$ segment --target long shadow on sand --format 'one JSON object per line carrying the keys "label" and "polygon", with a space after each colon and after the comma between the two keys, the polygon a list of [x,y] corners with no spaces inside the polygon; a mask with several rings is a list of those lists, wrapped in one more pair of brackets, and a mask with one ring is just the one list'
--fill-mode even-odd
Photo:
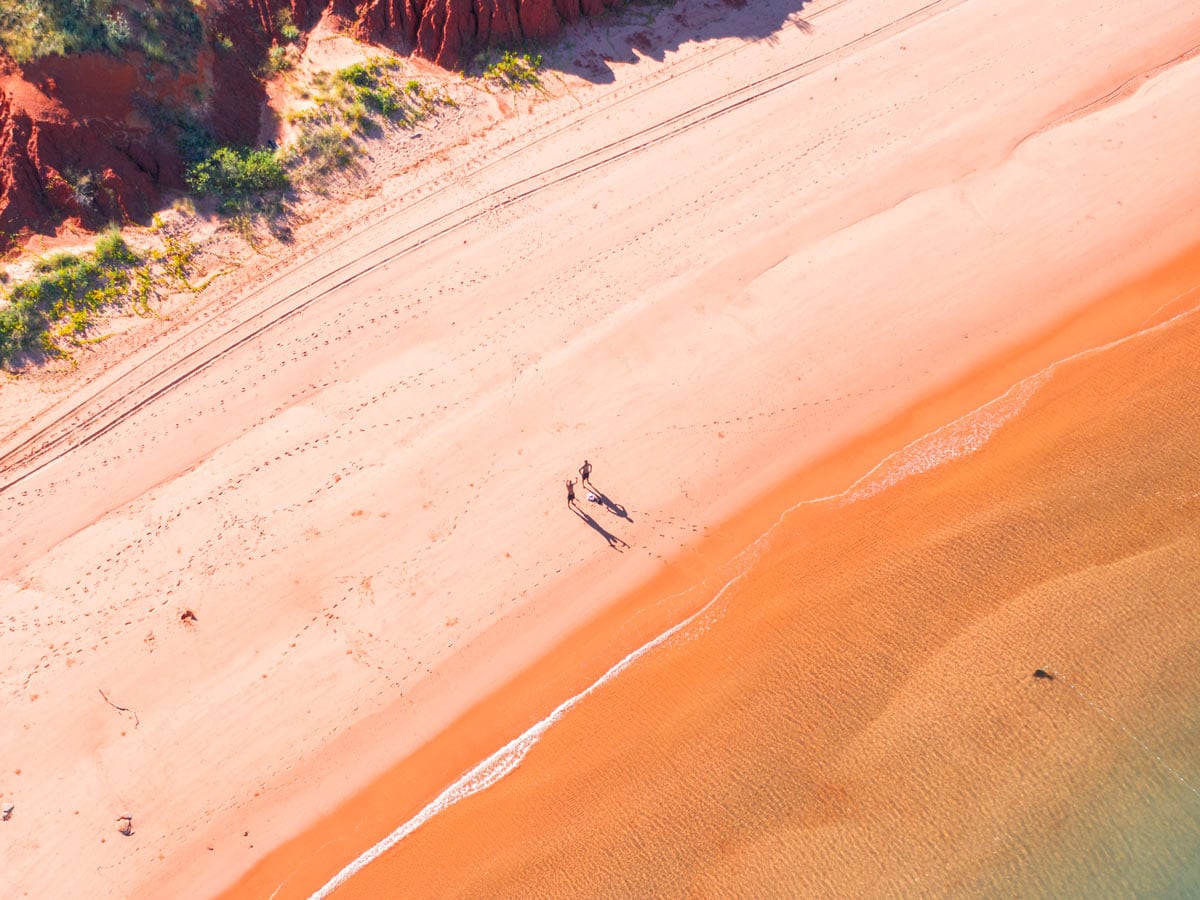
{"label": "long shadow on sand", "polygon": [[612,548],[623,552],[623,549],[630,547],[627,543],[607,530],[588,514],[574,505],[570,509],[590,527],[603,537]]}
{"label": "long shadow on sand", "polygon": [[692,0],[633,0],[598,17],[582,20],[567,27],[543,49],[544,67],[600,84],[615,81],[611,63],[638,63],[640,56],[662,61],[668,52],[677,51],[682,44],[726,37],[739,37],[750,41],[771,40],[780,29],[789,26],[808,31],[809,25],[799,14],[809,0]]}
{"label": "long shadow on sand", "polygon": [[593,485],[589,483],[587,487],[590,493],[596,497],[596,501],[610,513],[631,522],[633,521],[625,507],[612,500],[605,494]]}

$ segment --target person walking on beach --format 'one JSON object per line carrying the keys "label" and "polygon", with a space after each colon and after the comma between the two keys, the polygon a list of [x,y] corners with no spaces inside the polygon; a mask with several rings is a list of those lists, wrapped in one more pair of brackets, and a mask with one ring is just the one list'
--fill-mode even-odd
{"label": "person walking on beach", "polygon": [[585,486],[590,487],[590,476],[592,469],[592,467],[589,461],[585,459],[584,464],[580,467],[579,471],[581,478],[581,483]]}
{"label": "person walking on beach", "polygon": [[575,481],[573,480],[566,480],[567,502],[568,507],[574,507],[576,501],[574,489]]}

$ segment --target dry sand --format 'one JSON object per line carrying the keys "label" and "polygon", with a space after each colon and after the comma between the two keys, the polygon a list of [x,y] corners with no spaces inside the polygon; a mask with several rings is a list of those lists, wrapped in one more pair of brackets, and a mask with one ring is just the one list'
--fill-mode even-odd
{"label": "dry sand", "polygon": [[[558,98],[511,106],[511,117],[399,178],[376,202],[333,211],[287,262],[244,274],[229,294],[120,361],[84,367],[68,400],[36,380],[2,386],[5,418],[0,547],[5,727],[0,732],[0,798],[16,804],[0,852],[12,896],[210,896],[422,744],[771,486],[1084,309],[1093,299],[1180,254],[1200,233],[1200,185],[1190,169],[1198,120],[1200,13],[1191,5],[909,2],[770,4],[723,12],[694,3],[659,11],[633,46],[667,48],[660,58],[596,67],[612,35],[590,25],[568,34],[563,50],[595,84],[568,73]],[[592,509],[596,523],[629,545],[620,552],[565,507],[562,483],[587,456],[596,483],[629,517]],[[132,837],[116,832],[121,814],[133,815]]]}

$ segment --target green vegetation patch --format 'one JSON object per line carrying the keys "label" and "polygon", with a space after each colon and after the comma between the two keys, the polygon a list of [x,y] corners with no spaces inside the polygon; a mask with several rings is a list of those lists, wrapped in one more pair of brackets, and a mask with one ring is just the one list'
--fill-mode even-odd
{"label": "green vegetation patch", "polygon": [[268,77],[273,74],[289,71],[296,65],[296,54],[293,47],[285,45],[275,44],[270,47],[267,58],[264,64],[264,74]]}
{"label": "green vegetation patch", "polygon": [[350,166],[361,151],[361,140],[387,126],[411,128],[440,108],[458,105],[448,95],[431,91],[414,79],[402,80],[400,61],[383,57],[374,57],[332,73],[316,72],[300,94],[311,102],[311,106],[288,115],[289,122],[297,127],[295,137],[284,152],[287,164],[303,182],[319,182],[336,171]]}
{"label": "green vegetation patch", "polygon": [[203,25],[192,0],[149,0],[135,5],[127,0],[0,0],[0,43],[17,62],[22,63],[52,55],[66,56],[91,51],[120,55],[129,50],[141,50],[150,61],[186,67],[195,56],[203,39]]}
{"label": "green vegetation patch", "polygon": [[518,53],[511,51],[505,51],[500,59],[486,66],[481,74],[483,79],[513,91],[520,91],[527,87],[540,87],[541,81],[539,73],[544,60],[540,54]]}
{"label": "green vegetation patch", "polygon": [[299,40],[300,34],[299,28],[295,25],[292,17],[291,10],[285,7],[278,12],[276,16],[276,27],[281,37],[288,42],[295,42]]}
{"label": "green vegetation patch", "polygon": [[273,151],[240,149],[226,146],[217,148],[204,159],[190,166],[186,174],[187,183],[198,195],[213,197],[217,200],[219,211],[226,214],[237,214],[260,208],[277,199],[290,184],[289,176],[277,154]]}
{"label": "green vegetation patch", "polygon": [[163,248],[142,255],[130,247],[115,229],[100,236],[92,252],[80,254],[54,253],[35,262],[33,278],[13,285],[0,300],[0,364],[11,368],[24,354],[40,353],[57,358],[70,358],[72,347],[88,343],[87,333],[104,312],[128,306],[140,314],[147,314],[160,285],[176,285],[188,289],[187,269],[195,250],[194,245],[163,234]]}

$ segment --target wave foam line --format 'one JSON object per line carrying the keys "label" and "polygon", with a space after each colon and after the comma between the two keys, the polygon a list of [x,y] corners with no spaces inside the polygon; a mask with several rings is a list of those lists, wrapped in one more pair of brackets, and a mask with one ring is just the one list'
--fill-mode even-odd
{"label": "wave foam line", "polygon": [[[1142,335],[1161,330],[1197,310],[1188,310],[1152,327],[1067,357],[1020,381],[999,397],[895,451],[840,493],[803,500],[784,511],[773,524],[733,560],[735,566],[757,551],[791,513],[802,506],[825,502],[851,502],[873,496],[904,479],[979,450],[1003,425],[1015,417],[1061,365],[1111,349]],[[711,611],[734,584],[750,569],[744,564],[741,571],[727,582],[702,608],[619,661],[587,688],[563,702],[544,718],[461,776],[419,812],[340,871],[308,900],[324,900],[354,875],[442,811],[476,793],[485,790],[516,769],[544,733],[572,708],[647,654]]]}
{"label": "wave foam line", "polygon": [[[420,811],[337,873],[329,882],[310,896],[308,900],[326,900],[337,888],[445,809],[493,785],[518,767],[543,734],[568,711],[652,650],[666,642],[710,611],[750,567],[743,565],[742,572],[732,578],[699,610],[620,660],[591,685],[562,703],[544,718],[461,776]],[[909,474],[932,467],[951,456],[936,457],[926,453],[917,458],[924,463],[920,469],[901,463],[892,465],[895,470],[857,496],[854,491],[895,460],[905,460],[926,441],[935,438],[935,446],[943,446],[946,440],[937,436],[961,433],[972,438],[971,452],[979,447],[1002,424],[1017,413],[1034,391],[1034,386],[1021,393],[1021,401],[1008,416],[996,419],[989,428],[969,428],[961,424],[1021,388],[1022,381],[1002,397],[893,453],[844,491],[825,497],[805,500],[784,511],[768,529],[735,559],[735,564],[753,553],[778,527],[790,513],[801,506],[828,501],[857,499],[877,493]]]}
{"label": "wave foam line", "polygon": [[885,458],[838,497],[850,502],[871,497],[909,477],[935,468],[945,463],[977,452],[1005,424],[1019,414],[1050,375],[1051,369],[1046,369],[1015,384],[1006,393],[957,419],[917,439]]}
{"label": "wave foam line", "polygon": [[560,704],[547,716],[463,775],[414,816],[343,869],[319,890],[310,896],[309,900],[323,900],[363,868],[389,850],[435,815],[464,799],[489,787],[517,768],[545,731],[562,718],[565,713],[584,699],[609,682],[639,659],[690,625],[713,607],[731,586],[743,576],[738,575],[725,584],[717,594],[702,608],[619,661],[587,688]]}
{"label": "wave foam line", "polygon": [[[560,704],[551,713],[462,775],[414,816],[337,873],[329,882],[310,896],[308,900],[326,900],[337,888],[445,809],[493,785],[518,767],[543,734],[568,711],[652,650],[666,642],[711,610],[750,567],[743,564],[741,573],[732,578],[699,610],[623,658],[587,688]],[[968,419],[1000,402],[1026,383],[1022,381],[1002,397],[893,453],[844,491],[834,495],[802,501],[783,512],[771,526],[735,559],[735,565],[754,553],[757,547],[768,538],[791,512],[803,505],[842,499],[852,500],[879,492],[910,474],[930,468],[953,456],[953,440],[960,437],[968,453],[978,449],[997,428],[1021,410],[1038,385],[1031,385],[1018,393],[1019,402],[1008,407],[1008,415],[993,419],[983,426],[971,426]],[[890,469],[880,481],[855,494],[854,490],[891,464]]]}
{"label": "wave foam line", "polygon": [[[1042,370],[1019,381],[1002,395],[951,422],[913,441],[888,456],[842,492],[797,504],[839,500],[850,502],[868,498],[911,476],[933,469],[942,464],[978,451],[1005,424],[1021,412],[1039,389],[1049,380],[1060,367],[1091,356],[1102,353],[1145,335],[1164,330],[1179,320],[1200,312],[1200,307],[1183,311],[1154,326],[1143,328],[1100,346],[1086,349],[1051,364]],[[1198,289],[1193,289],[1176,297],[1172,303]]]}

